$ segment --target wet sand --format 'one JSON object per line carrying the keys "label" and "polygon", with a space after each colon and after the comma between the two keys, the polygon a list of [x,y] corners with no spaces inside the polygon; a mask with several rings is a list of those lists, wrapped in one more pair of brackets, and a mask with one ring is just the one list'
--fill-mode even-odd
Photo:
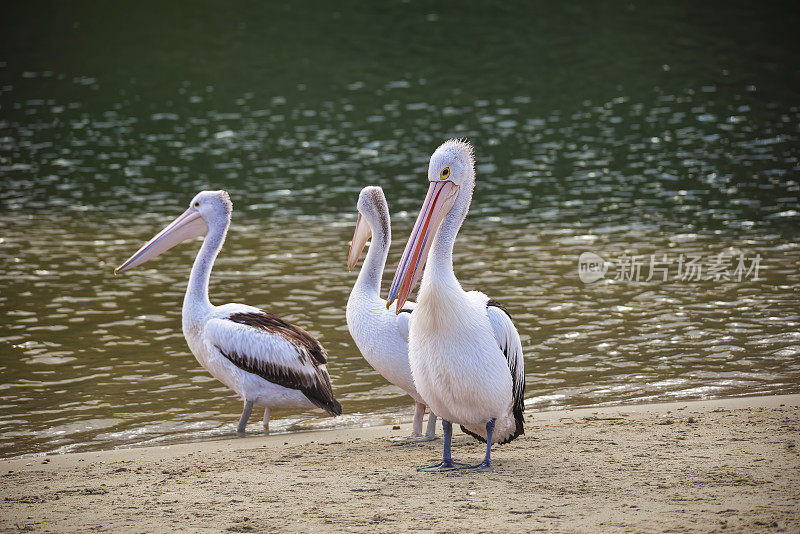
{"label": "wet sand", "polygon": [[[370,532],[427,531],[689,532],[800,532],[800,395],[791,395],[526,413],[526,436],[494,450],[494,473],[419,473],[414,467],[436,462],[440,458],[442,441],[394,447],[385,438],[406,433],[410,428],[378,427],[242,438],[209,442],[0,461],[0,526],[1,530],[153,532],[162,531],[337,531]],[[454,440],[454,459],[476,463],[482,455],[482,444],[458,432]]]}

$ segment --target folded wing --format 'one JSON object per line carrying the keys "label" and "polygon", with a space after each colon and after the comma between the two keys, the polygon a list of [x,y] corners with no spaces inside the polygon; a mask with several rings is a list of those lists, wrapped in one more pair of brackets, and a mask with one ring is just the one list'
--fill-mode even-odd
{"label": "folded wing", "polygon": [[329,375],[326,367],[327,359],[325,351],[321,344],[304,330],[283,320],[272,314],[259,310],[233,313],[225,317],[212,319],[207,322],[204,329],[205,337],[222,355],[238,368],[279,386],[300,391],[315,405],[333,415],[341,415],[341,404],[334,398]]}
{"label": "folded wing", "polygon": [[493,329],[495,337],[507,360],[513,383],[513,402],[512,409],[516,424],[516,432],[507,439],[507,442],[524,433],[524,421],[523,417],[524,407],[524,394],[525,384],[524,361],[521,340],[517,330],[508,311],[497,302],[490,299],[487,303],[487,314]]}

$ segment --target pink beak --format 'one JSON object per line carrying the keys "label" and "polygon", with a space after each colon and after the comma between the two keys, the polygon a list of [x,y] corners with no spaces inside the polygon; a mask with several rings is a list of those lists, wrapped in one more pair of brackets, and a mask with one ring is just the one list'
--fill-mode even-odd
{"label": "pink beak", "polygon": [[430,247],[443,220],[454,204],[460,187],[451,181],[430,182],[430,187],[415,225],[400,261],[391,286],[388,298],[387,307],[397,299],[397,313],[401,310],[409,295],[421,277]]}
{"label": "pink beak", "polygon": [[115,269],[115,274],[128,270],[156,257],[182,242],[193,238],[206,235],[208,229],[206,223],[197,210],[190,208],[177,218],[143,246],[123,264]]}
{"label": "pink beak", "polygon": [[359,211],[354,235],[349,248],[347,263],[348,270],[352,270],[356,266],[361,253],[372,234],[369,225]]}

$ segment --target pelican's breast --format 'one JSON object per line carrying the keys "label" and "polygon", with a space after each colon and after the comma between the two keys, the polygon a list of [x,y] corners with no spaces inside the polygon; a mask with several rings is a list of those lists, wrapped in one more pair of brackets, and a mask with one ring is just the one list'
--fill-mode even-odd
{"label": "pelican's breast", "polygon": [[399,387],[418,401],[422,401],[418,394],[414,385],[408,360],[408,345],[398,328],[397,319],[393,310],[386,310],[385,301],[358,296],[353,296],[348,304],[347,311],[348,328],[358,348],[370,366],[390,382]]}
{"label": "pelican's breast", "polygon": [[418,392],[437,414],[454,423],[467,424],[483,423],[492,418],[502,417],[510,411],[512,396],[512,382],[506,360],[496,341],[486,313],[462,292],[444,290],[440,288],[433,299],[422,290],[417,307],[412,315],[409,344],[409,357],[412,373]]}

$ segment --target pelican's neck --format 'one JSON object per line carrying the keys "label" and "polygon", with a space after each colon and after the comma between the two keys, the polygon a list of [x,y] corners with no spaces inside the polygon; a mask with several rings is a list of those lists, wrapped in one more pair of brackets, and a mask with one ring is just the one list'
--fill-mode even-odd
{"label": "pelican's neck", "polygon": [[470,198],[459,199],[445,218],[432,244],[422,281],[419,300],[423,299],[422,295],[426,287],[432,285],[447,288],[462,290],[454,272],[453,265],[453,249],[458,232],[463,223],[469,208]]}
{"label": "pelican's neck", "polygon": [[391,240],[391,233],[389,221],[385,221],[385,224],[374,226],[370,224],[372,235],[369,248],[364,262],[358,276],[353,292],[379,298],[382,275],[385,265]]}
{"label": "pelican's neck", "polygon": [[183,305],[184,315],[190,311],[197,311],[199,307],[207,310],[212,308],[209,298],[209,281],[214,262],[224,242],[229,224],[229,219],[223,224],[209,224],[208,232],[193,265]]}

